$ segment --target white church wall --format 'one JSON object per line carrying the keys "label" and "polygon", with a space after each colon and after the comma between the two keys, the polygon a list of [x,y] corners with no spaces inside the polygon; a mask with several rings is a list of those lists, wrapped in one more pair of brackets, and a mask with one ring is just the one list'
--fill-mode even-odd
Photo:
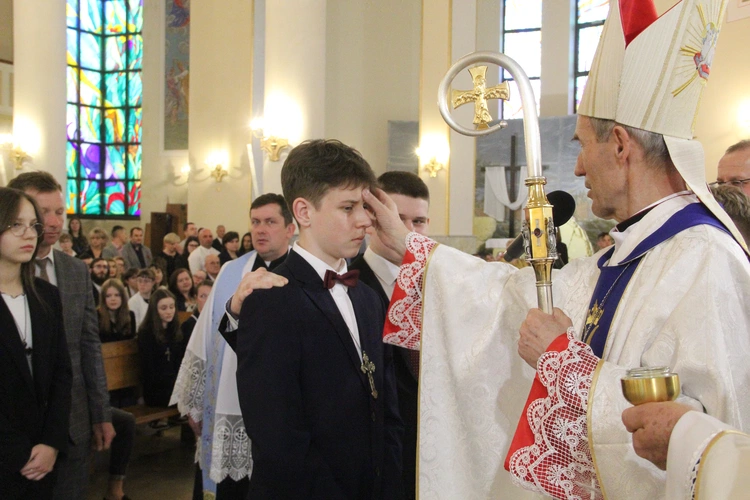
{"label": "white church wall", "polygon": [[13,54],[14,47],[13,42],[13,0],[0,0],[0,60],[12,62],[14,57]]}
{"label": "white church wall", "polygon": [[365,0],[327,0],[326,45],[325,135],[329,138],[336,138],[358,149],[369,162],[376,174],[385,173],[388,154],[388,120],[417,120],[419,111],[419,74],[420,66],[421,0],[383,0],[376,2]]}

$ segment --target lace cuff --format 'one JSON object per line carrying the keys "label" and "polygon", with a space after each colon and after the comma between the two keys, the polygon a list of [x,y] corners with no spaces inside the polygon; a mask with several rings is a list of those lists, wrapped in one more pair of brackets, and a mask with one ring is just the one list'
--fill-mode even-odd
{"label": "lace cuff", "polygon": [[210,477],[216,484],[228,477],[237,482],[245,477],[249,476],[252,470],[251,443],[245,429],[243,420],[241,415],[227,415],[217,414],[213,437]]}
{"label": "lace cuff", "polygon": [[181,414],[187,415],[197,422],[201,421],[203,417],[203,401],[206,383],[206,362],[198,357],[190,351],[186,351],[175,384],[172,397],[170,403],[176,403]]}
{"label": "lace cuff", "polygon": [[428,260],[434,249],[438,246],[437,242],[415,232],[409,232],[406,241],[406,253],[397,278],[386,320],[383,337],[383,342],[414,350],[420,350],[423,307],[423,295],[424,277]]}
{"label": "lace cuff", "polygon": [[588,345],[575,339],[575,332],[571,327],[565,335],[558,337],[540,358],[537,365],[537,373],[525,408],[514,437],[505,466],[511,473],[515,483],[527,489],[561,499],[602,497],[589,447],[587,423],[587,403],[594,373],[600,361],[593,353]]}

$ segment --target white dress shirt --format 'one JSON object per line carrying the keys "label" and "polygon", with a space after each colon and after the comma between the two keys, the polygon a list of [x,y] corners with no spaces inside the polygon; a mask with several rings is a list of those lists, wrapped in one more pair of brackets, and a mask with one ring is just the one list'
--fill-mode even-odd
{"label": "white dress shirt", "polygon": [[188,259],[189,267],[192,274],[198,271],[198,270],[205,271],[205,267],[204,265],[206,257],[211,254],[219,255],[220,252],[215,249],[211,247],[207,249],[202,246],[198,246],[189,256]]}
{"label": "white dress shirt", "polygon": [[[48,277],[51,284],[57,286],[57,282],[55,270],[54,265],[54,252],[52,248],[46,256],[42,258],[50,259],[46,263],[46,268]],[[39,265],[35,264],[34,268],[35,272],[35,276],[38,277],[40,276],[40,270]],[[37,256],[35,260],[41,260],[41,257]]]}
{"label": "white dress shirt", "polygon": [[[339,311],[348,327],[350,335],[355,346],[360,360],[362,360],[362,351],[356,317],[351,300],[347,293],[348,287],[336,281],[336,284],[329,290]],[[327,270],[335,271],[338,274],[344,274],[348,271],[345,259],[340,259],[336,270],[300,246],[296,241],[292,250],[299,254],[306,262],[312,266],[315,271],[323,281]]]}
{"label": "white dress shirt", "polygon": [[381,256],[377,254],[368,247],[363,256],[364,260],[372,270],[389,299],[391,298],[395,287],[395,284],[400,268]]}

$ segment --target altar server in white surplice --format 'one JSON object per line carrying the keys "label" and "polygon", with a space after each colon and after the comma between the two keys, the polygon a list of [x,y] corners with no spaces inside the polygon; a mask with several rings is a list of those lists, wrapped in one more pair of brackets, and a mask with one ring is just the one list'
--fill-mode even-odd
{"label": "altar server in white surplice", "polygon": [[288,280],[270,272],[285,259],[290,248],[289,243],[294,231],[293,219],[282,195],[268,193],[253,200],[250,212],[254,250],[223,265],[191,336],[175,385],[170,404],[177,404],[181,414],[189,416],[191,425],[198,435],[196,457],[202,479],[195,484],[203,490],[197,495],[223,500],[244,499],[252,469],[251,444],[246,432],[239,405],[236,381],[237,359],[233,349],[228,347],[219,330],[237,330],[236,318],[243,299],[255,289],[283,286]]}
{"label": "altar server in white surplice", "polygon": [[377,214],[381,241],[405,255],[391,303],[384,341],[421,350],[418,488],[420,498],[521,498],[524,494],[511,484],[559,498],[655,499],[665,495],[665,472],[635,454],[620,415],[629,405],[621,394],[620,379],[628,369],[641,366],[669,366],[681,376],[683,403],[741,430],[750,430],[750,400],[747,396],[750,348],[750,268],[746,248],[733,223],[712,197],[706,185],[702,146],[692,139],[691,128],[711,61],[691,48],[715,44],[726,4],[720,0],[684,0],[659,18],[650,0],[613,0],[580,107],[575,138],[582,146],[574,174],[585,177],[595,215],[619,222],[611,233],[615,244],[588,258],[574,260],[553,276],[554,316],[537,310],[533,270],[482,261],[414,233],[406,234],[394,214],[372,195],[365,198]]}

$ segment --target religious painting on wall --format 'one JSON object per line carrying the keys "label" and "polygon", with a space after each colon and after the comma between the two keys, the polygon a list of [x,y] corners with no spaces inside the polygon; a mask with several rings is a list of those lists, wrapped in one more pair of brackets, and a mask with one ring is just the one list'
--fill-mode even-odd
{"label": "religious painting on wall", "polygon": [[164,150],[188,150],[189,96],[189,71],[190,11],[189,6],[190,0],[166,0],[165,55]]}

